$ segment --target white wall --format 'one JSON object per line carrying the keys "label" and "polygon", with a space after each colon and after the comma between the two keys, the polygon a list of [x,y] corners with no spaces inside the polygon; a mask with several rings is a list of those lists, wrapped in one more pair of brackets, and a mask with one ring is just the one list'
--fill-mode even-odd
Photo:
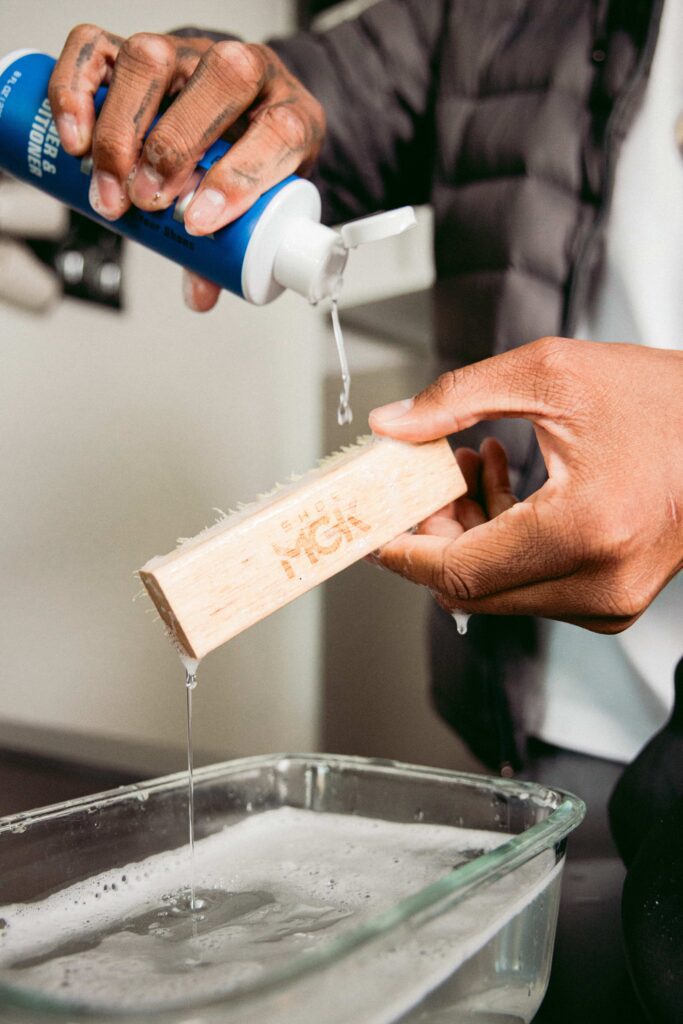
{"label": "white wall", "polygon": [[[130,244],[125,263],[126,309],[122,316],[68,299],[43,320],[4,308],[0,312],[0,465],[3,495],[0,508],[0,730],[2,742],[28,742],[25,726],[45,726],[89,735],[88,756],[150,764],[126,748],[120,756],[106,740],[115,738],[177,749],[178,759],[159,758],[159,770],[179,763],[184,741],[184,697],[179,664],[145,598],[132,602],[139,586],[132,573],[150,556],[170,550],[178,535],[191,535],[215,518],[211,508],[247,500],[296,469],[307,469],[320,454],[320,317],[299,298],[287,296],[268,309],[255,309],[228,295],[208,317],[193,315],[181,305],[179,268]],[[275,749],[316,747],[318,736],[319,595],[312,594],[234,641],[204,662],[196,703],[197,747],[213,758]],[[282,0],[144,3],[133,0],[95,4],[81,0],[1,0],[0,45],[6,49],[30,45],[56,54],[68,29],[77,22],[97,20],[121,34],[188,23],[230,28],[250,39],[289,30],[291,4]]]}
{"label": "white wall", "polygon": [[[256,310],[227,294],[209,316],[192,315],[180,302],[180,269],[134,245],[126,246],[126,310],[119,315],[68,299],[43,320],[0,307],[0,743],[158,772],[182,766],[184,755],[184,696],[180,666],[145,597],[132,601],[140,587],[132,573],[151,556],[169,551],[179,535],[191,535],[213,520],[213,506],[227,508],[312,465],[321,453],[364,432],[370,406],[414,391],[427,377],[423,357],[351,337],[350,355],[357,402],[354,426],[341,431],[332,422],[338,386],[331,333],[321,314],[293,295]],[[198,761],[280,749],[314,749],[320,745],[320,707],[323,673],[328,696],[343,694],[348,671],[378,690],[371,717],[364,701],[333,699],[341,720],[326,736],[350,750],[449,764],[462,763],[462,753],[427,707],[422,625],[425,596],[397,579],[373,577],[366,566],[296,602],[206,658],[194,702]],[[56,54],[71,25],[94,20],[123,35],[188,23],[232,30],[250,39],[289,31],[292,4],[287,0],[197,0],[188,2],[0,0],[0,46],[5,50],[29,45]],[[346,305],[425,286],[432,280],[429,215],[422,211],[418,230],[352,255],[344,298]],[[406,716],[383,714],[381,702],[412,711]],[[371,633],[359,608],[375,607]],[[395,642],[397,621],[404,622],[400,651]],[[374,642],[371,660],[362,654]]]}

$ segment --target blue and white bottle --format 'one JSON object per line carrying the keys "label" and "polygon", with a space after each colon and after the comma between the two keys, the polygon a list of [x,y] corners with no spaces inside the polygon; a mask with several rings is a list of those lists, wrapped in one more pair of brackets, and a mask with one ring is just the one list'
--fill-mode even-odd
{"label": "blue and white bottle", "polygon": [[[70,207],[207,278],[253,304],[269,303],[286,289],[293,289],[313,303],[338,296],[350,247],[398,233],[415,223],[412,208],[408,207],[356,221],[337,231],[320,224],[321,206],[320,194],[312,183],[293,174],[267,191],[242,216],[210,237],[195,237],[184,229],[183,214],[193,194],[190,190],[168,209],[151,213],[132,207],[115,222],[106,221],[93,210],[88,199],[92,161],[71,156],[63,150],[48,102],[48,83],[56,60],[35,50],[17,50],[0,59],[0,169],[49,193]],[[198,165],[199,174],[205,173],[230,147],[220,139],[209,148]],[[100,110],[108,90],[100,88],[94,98],[96,113]]]}

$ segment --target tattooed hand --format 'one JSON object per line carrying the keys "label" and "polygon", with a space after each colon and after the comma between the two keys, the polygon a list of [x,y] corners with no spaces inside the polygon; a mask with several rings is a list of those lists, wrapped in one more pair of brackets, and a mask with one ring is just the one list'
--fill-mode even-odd
{"label": "tattooed hand", "polygon": [[[89,24],[72,29],[50,80],[49,97],[64,149],[80,157],[91,150],[94,164],[89,202],[100,215],[114,221],[132,204],[149,211],[166,208],[191,185],[197,162],[211,144],[228,131],[244,131],[229,152],[207,172],[186,212],[184,225],[192,235],[209,234],[240,216],[265,190],[295,171],[306,172],[319,152],[326,124],[322,107],[267,46],[230,40],[215,42],[203,37],[188,38],[140,33],[124,39]],[[188,273],[185,284],[186,302],[198,311],[212,308],[221,290],[214,284]],[[93,97],[99,86],[109,85],[107,97],[96,124]],[[177,98],[144,139],[165,95]]]}

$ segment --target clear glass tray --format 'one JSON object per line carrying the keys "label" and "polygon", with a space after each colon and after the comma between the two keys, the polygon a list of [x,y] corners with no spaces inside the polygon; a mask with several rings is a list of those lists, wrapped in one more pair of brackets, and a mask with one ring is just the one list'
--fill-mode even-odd
{"label": "clear glass tray", "polygon": [[[550,969],[566,837],[581,822],[585,807],[576,797],[538,785],[366,759],[319,755],[278,755],[245,759],[207,767],[195,773],[196,886],[211,902],[213,889],[203,885],[204,864],[225,865],[220,900],[232,900],[227,929],[225,912],[209,907],[203,920],[167,926],[169,902],[150,863],[189,879],[186,775],[181,774],[0,820],[0,1020],[8,1024],[129,1021],[165,1024],[428,1024],[531,1021],[543,996]],[[42,985],[41,972],[84,950],[95,957],[112,942],[134,949],[127,966],[108,977],[119,999],[64,982],[58,988]],[[267,893],[269,872],[311,879],[311,897],[303,900],[305,924],[297,923],[283,896]],[[142,933],[159,937],[160,973],[135,995],[147,968],[135,952]],[[204,971],[173,958],[189,944],[215,951],[217,934],[230,936],[232,953],[208,954]],[[144,914],[123,901],[115,927],[101,923],[131,881],[149,902]],[[10,956],[24,919],[37,923],[38,955]],[[331,874],[317,831],[329,838],[335,877],[326,879],[330,905],[320,895],[320,872]],[[249,832],[255,856],[231,863],[238,838]],[[278,829],[291,815],[311,833],[310,842]],[[50,932],[56,919],[69,936],[55,954]],[[433,826],[460,828],[458,844]],[[404,879],[392,899],[394,863]],[[250,937],[248,957],[238,944],[242,934]],[[241,874],[249,875],[248,893],[241,891]]]}

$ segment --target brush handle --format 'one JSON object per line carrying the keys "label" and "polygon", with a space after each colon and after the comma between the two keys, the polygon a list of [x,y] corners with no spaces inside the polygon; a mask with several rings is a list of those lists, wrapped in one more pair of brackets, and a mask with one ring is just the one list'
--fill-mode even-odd
{"label": "brush handle", "polygon": [[466,484],[446,439],[415,445],[388,439],[371,439],[322,465],[295,482],[241,512],[232,514],[167,555],[150,560],[139,573],[170,634],[185,655],[199,659],[231,638],[413,526],[466,491]]}

